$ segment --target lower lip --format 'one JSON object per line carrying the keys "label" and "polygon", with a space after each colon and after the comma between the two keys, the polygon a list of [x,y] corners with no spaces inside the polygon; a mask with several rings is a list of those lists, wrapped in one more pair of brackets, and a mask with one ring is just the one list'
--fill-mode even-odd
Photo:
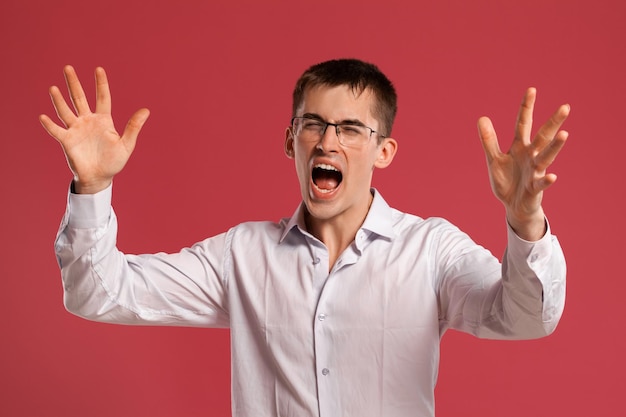
{"label": "lower lip", "polygon": [[323,192],[314,184],[312,180],[311,180],[310,184],[311,196],[316,199],[321,200],[328,200],[334,197],[337,192],[341,187],[341,182],[336,188],[329,192]]}

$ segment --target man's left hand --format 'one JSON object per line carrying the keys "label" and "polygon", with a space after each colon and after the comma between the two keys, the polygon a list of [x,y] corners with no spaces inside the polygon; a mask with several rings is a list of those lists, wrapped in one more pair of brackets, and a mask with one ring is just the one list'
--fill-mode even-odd
{"label": "man's left hand", "polygon": [[557,178],[555,174],[546,172],[567,140],[568,132],[559,129],[569,115],[570,106],[566,104],[560,106],[546,123],[542,125],[531,142],[532,121],[536,92],[535,88],[529,88],[526,92],[518,114],[514,140],[508,152],[502,153],[490,118],[482,117],[478,120],[478,131],[486,155],[490,180],[494,194],[504,204],[508,222],[519,237],[529,241],[539,240],[546,232],[545,218],[541,204],[544,190],[553,184]]}

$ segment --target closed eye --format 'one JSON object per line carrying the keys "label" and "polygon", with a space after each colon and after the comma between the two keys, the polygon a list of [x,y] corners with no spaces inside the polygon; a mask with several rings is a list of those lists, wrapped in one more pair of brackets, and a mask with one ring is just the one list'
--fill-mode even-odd
{"label": "closed eye", "polygon": [[320,129],[326,124],[321,121],[312,119],[304,118],[302,124],[303,122],[303,128],[310,129]]}
{"label": "closed eye", "polygon": [[341,124],[340,126],[340,130],[342,133],[351,134],[358,134],[363,133],[364,130],[362,126],[352,125]]}

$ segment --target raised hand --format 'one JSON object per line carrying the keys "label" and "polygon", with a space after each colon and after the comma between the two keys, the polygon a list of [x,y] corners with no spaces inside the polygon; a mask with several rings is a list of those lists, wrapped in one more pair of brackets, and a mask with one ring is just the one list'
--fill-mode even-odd
{"label": "raised hand", "polygon": [[102,67],[95,70],[96,86],[96,105],[95,112],[91,111],[83,89],[74,69],[70,66],[65,66],[64,73],[74,111],[69,107],[57,86],[50,87],[50,95],[57,114],[64,126],[58,125],[46,115],[40,115],[40,121],[47,132],[61,144],[70,168],[74,175],[74,188],[77,193],[91,194],[102,190],[110,184],[113,177],[123,169],[134,149],[138,135],[149,114],[148,109],[141,109],[134,113],[121,136],[116,131],[111,115],[111,96],[105,71]]}
{"label": "raised hand", "polygon": [[556,181],[556,175],[547,172],[547,168],[551,165],[567,140],[568,133],[560,129],[569,114],[570,105],[561,105],[546,123],[541,126],[531,142],[532,121],[536,92],[535,88],[528,88],[519,110],[513,143],[507,153],[501,152],[495,131],[489,118],[481,117],[478,122],[479,135],[486,155],[492,189],[497,198],[505,205],[508,223],[521,238],[532,241],[540,239],[545,233],[545,219],[541,204],[544,191]]}

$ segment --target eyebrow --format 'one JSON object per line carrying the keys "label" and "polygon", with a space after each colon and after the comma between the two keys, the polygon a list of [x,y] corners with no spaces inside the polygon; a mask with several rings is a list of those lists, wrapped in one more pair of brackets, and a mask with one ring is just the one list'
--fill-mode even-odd
{"label": "eyebrow", "polygon": [[[365,126],[365,124],[359,120],[357,119],[345,119],[337,122],[336,124],[343,124],[361,126]],[[317,120],[322,121],[320,122],[329,123],[317,114],[313,113],[304,113],[301,117]]]}

